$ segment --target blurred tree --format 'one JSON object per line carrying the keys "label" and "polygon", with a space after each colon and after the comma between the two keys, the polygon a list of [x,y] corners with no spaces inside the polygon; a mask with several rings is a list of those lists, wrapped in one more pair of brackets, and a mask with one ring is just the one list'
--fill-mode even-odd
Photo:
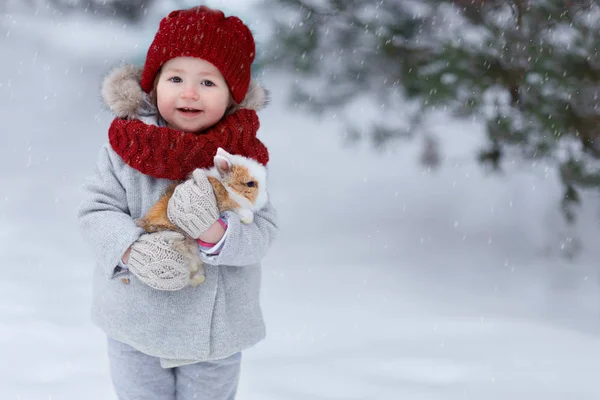
{"label": "blurred tree", "polygon": [[148,9],[154,0],[45,0],[46,3],[51,5],[55,8],[61,10],[68,10],[81,9],[100,16],[114,16],[128,20],[128,21],[137,22],[143,18],[147,9]]}
{"label": "blurred tree", "polygon": [[[600,189],[600,48],[600,5],[594,0],[380,0],[268,0],[266,6],[276,9],[273,42],[266,58],[275,66],[291,69],[304,78],[295,85],[293,100],[318,112],[346,106],[364,95],[387,107],[387,115],[405,114],[406,102],[399,99],[413,99],[418,106],[414,110],[408,128],[397,121],[391,125],[374,124],[369,136],[377,144],[415,133],[426,111],[442,108],[461,116],[483,117],[490,145],[479,154],[480,161],[499,169],[509,156],[522,160],[545,160],[558,167],[565,188],[563,206],[567,220],[572,221],[575,215],[573,208],[580,200],[579,191],[584,188]],[[426,139],[424,160],[439,163],[433,140]],[[351,137],[361,137],[355,131]]]}

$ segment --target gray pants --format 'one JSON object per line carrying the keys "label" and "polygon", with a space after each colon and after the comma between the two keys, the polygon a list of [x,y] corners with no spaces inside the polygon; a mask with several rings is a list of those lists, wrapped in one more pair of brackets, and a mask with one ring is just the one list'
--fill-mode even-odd
{"label": "gray pants", "polygon": [[225,359],[198,363],[167,369],[161,367],[159,358],[144,354],[121,342],[108,338],[108,351],[110,368],[112,380],[119,400],[233,400],[236,393],[240,372],[241,352]]}

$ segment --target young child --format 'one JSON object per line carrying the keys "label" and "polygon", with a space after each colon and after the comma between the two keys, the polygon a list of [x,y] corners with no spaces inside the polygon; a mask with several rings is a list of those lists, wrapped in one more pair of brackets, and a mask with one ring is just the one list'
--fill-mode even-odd
{"label": "young child", "polygon": [[[97,261],[91,319],[108,335],[108,353],[112,379],[119,399],[202,399],[219,400],[234,399],[240,370],[241,351],[254,345],[265,337],[265,329],[259,301],[261,273],[260,264],[278,231],[275,211],[270,204],[256,214],[252,224],[243,224],[234,212],[219,214],[212,188],[204,174],[195,168],[210,167],[218,146],[231,153],[253,158],[266,166],[268,151],[256,136],[259,124],[255,110],[265,105],[265,92],[251,82],[250,69],[256,51],[252,32],[237,18],[202,6],[173,12],[161,21],[141,72],[130,66],[122,67],[108,76],[103,87],[104,100],[117,116],[109,128],[109,141],[101,148],[95,179],[84,187],[84,199],[78,215],[83,236],[94,250]],[[199,243],[199,251],[205,267],[206,281],[198,287],[189,287],[189,271],[185,258],[170,246],[173,240],[183,238],[180,233],[167,231],[147,234],[135,223],[157,200],[173,181],[182,181],[169,201],[168,214],[171,221]]]}

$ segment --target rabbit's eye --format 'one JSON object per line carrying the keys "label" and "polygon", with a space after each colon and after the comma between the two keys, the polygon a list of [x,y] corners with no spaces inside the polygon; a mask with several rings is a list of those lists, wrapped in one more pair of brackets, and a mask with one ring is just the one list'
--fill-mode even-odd
{"label": "rabbit's eye", "polygon": [[255,187],[255,182],[253,181],[249,181],[251,182],[247,182],[246,185],[249,187]]}

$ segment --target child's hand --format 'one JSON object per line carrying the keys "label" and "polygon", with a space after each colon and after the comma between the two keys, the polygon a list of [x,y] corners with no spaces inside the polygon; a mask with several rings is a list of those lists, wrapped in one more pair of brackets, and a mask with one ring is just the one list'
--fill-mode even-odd
{"label": "child's hand", "polygon": [[153,288],[161,290],[179,290],[186,286],[189,282],[190,275],[188,261],[186,257],[177,251],[173,247],[174,242],[186,240],[181,233],[170,231],[161,231],[156,233],[144,234],[136,241],[132,244],[127,265],[130,271],[138,277],[143,282]]}
{"label": "child's hand", "polygon": [[197,168],[193,173],[193,177],[177,186],[172,196],[169,201],[167,209],[167,214],[170,221],[179,227],[191,237],[196,239],[205,232],[219,219],[219,212],[212,186],[208,180],[203,170]]}

